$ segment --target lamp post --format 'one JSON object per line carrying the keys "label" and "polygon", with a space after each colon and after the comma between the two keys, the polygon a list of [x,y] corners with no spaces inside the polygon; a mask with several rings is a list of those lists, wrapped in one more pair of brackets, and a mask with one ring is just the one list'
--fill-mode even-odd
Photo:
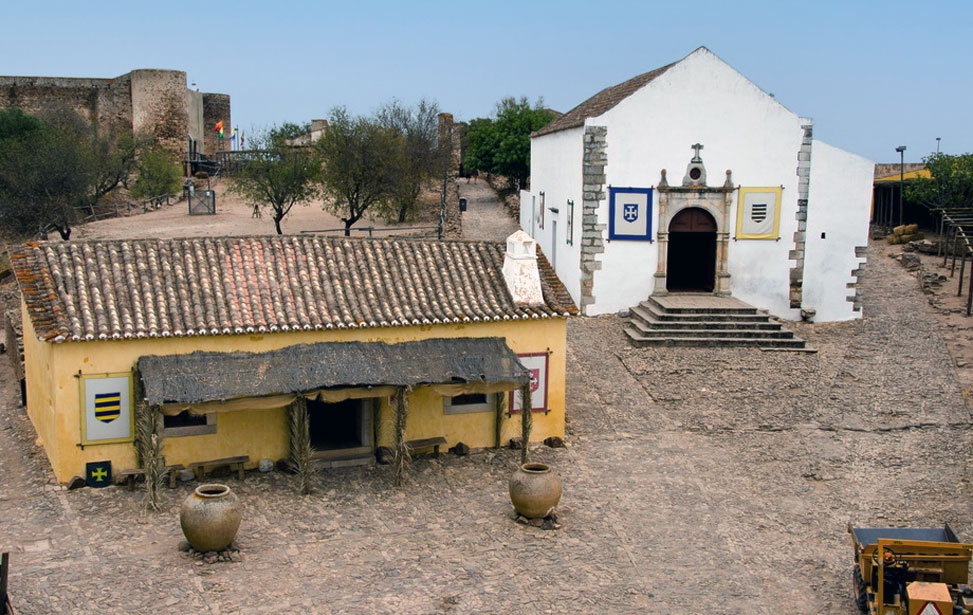
{"label": "lamp post", "polygon": [[904,224],[903,215],[903,198],[904,176],[904,153],[906,150],[906,146],[902,145],[897,147],[895,151],[900,153],[900,179],[899,202],[899,221],[900,225]]}
{"label": "lamp post", "polygon": [[940,145],[941,137],[936,137],[937,145],[937,154],[941,153],[940,152]]}

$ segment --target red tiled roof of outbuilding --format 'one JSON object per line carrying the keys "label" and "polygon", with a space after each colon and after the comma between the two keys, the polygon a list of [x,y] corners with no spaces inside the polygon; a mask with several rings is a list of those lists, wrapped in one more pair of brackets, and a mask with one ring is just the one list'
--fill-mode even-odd
{"label": "red tiled roof of outbuilding", "polygon": [[578,311],[543,255],[538,260],[545,304],[531,307],[514,304],[503,279],[504,244],[491,242],[333,238],[320,236],[284,236],[274,237],[202,238],[28,243],[11,252],[11,262],[37,336],[47,341],[118,339],[389,326],[562,317]]}

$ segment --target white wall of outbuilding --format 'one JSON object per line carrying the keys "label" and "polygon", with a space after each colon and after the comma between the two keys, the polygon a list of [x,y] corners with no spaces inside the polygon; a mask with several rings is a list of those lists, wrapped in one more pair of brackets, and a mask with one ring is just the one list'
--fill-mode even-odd
{"label": "white wall of outbuilding", "polygon": [[874,162],[816,140],[812,144],[810,187],[807,221],[803,306],[816,310],[815,321],[839,321],[862,317],[862,312],[853,310],[853,303],[847,300],[856,293],[848,284],[859,281],[851,272],[864,263],[864,258],[855,256],[855,248],[867,246],[870,211],[869,203],[871,199]]}
{"label": "white wall of outbuilding", "polygon": [[[559,277],[577,304],[580,293],[580,242],[582,207],[582,191],[583,127],[578,127],[531,140],[531,191],[521,191],[520,206],[520,225],[523,230],[532,235],[548,258],[556,256],[554,265]],[[569,210],[567,200],[574,200],[574,223],[572,244],[567,243],[568,220]],[[537,210],[541,203],[541,191],[544,204],[548,209],[545,213],[544,228],[540,227]],[[555,251],[552,240],[553,220],[557,223],[557,246]],[[551,212],[550,208],[557,209],[557,213]]]}

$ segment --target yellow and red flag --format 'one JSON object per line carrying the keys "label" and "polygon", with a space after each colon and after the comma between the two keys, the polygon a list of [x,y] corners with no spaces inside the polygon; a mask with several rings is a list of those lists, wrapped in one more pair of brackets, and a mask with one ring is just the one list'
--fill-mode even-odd
{"label": "yellow and red flag", "polygon": [[224,138],[224,131],[223,122],[222,120],[218,122],[217,122],[214,128],[214,129],[218,134],[218,138]]}

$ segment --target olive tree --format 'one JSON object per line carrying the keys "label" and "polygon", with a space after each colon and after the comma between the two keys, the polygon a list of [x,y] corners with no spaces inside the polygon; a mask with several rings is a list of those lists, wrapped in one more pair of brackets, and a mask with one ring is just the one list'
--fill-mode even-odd
{"label": "olive tree", "polygon": [[325,208],[339,217],[345,225],[345,235],[349,237],[351,228],[372,206],[379,206],[393,198],[398,184],[396,162],[402,147],[401,142],[402,136],[393,129],[372,118],[350,115],[344,107],[337,107],[330,113],[328,129],[314,145],[323,160],[321,182],[325,192],[330,198],[325,201]]}
{"label": "olive tree", "polygon": [[449,153],[449,143],[439,141],[439,109],[437,104],[423,99],[413,108],[407,107],[396,101],[389,102],[378,111],[377,118],[379,124],[394,135],[397,147],[390,171],[394,178],[394,183],[388,204],[390,218],[404,223],[414,212],[418,197],[428,181],[444,174]]}
{"label": "olive tree", "polygon": [[278,131],[272,129],[266,133],[253,138],[254,150],[247,150],[247,156],[242,166],[234,175],[231,190],[247,199],[257,207],[269,205],[273,211],[272,217],[277,234],[282,234],[281,223],[296,204],[307,205],[320,194],[317,184],[321,173],[321,156],[314,148],[299,148],[288,146],[285,142],[286,138]]}

